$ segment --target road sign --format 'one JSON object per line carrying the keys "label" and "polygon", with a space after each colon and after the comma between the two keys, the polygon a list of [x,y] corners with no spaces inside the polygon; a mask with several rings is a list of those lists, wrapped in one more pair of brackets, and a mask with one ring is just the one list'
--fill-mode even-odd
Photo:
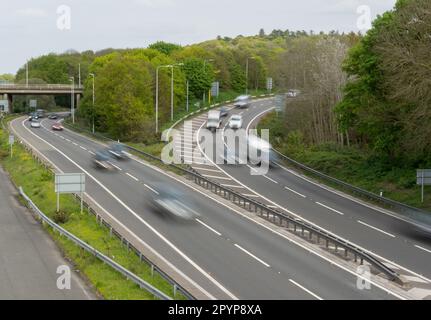
{"label": "road sign", "polygon": [[431,185],[431,169],[418,169],[417,172],[417,185],[420,185],[421,187],[421,197],[423,203],[424,201],[424,186],[427,185]]}
{"label": "road sign", "polygon": [[269,78],[271,77],[267,78],[266,87],[267,87],[267,91],[272,91],[273,87],[273,78]]}
{"label": "road sign", "polygon": [[81,173],[75,174],[55,174],[55,191],[57,194],[57,213],[60,209],[60,194],[75,193],[81,193],[81,214],[83,210],[83,194],[85,191],[85,174]]}
{"label": "road sign", "polygon": [[219,95],[219,90],[220,86],[219,84],[221,83],[217,82],[213,82],[215,83],[212,83],[211,92],[211,96],[216,97],[220,96]]}
{"label": "road sign", "polygon": [[9,135],[9,145],[13,145],[14,143],[14,136],[13,135]]}
{"label": "road sign", "polygon": [[277,113],[279,112],[283,112],[285,110],[286,104],[286,96],[284,95],[276,95],[274,99],[275,108]]}
{"label": "road sign", "polygon": [[36,110],[37,106],[37,100],[31,100],[29,101],[30,107],[31,108],[35,108]]}
{"label": "road sign", "polygon": [[9,111],[9,101],[7,100],[0,100],[0,113],[8,113]]}

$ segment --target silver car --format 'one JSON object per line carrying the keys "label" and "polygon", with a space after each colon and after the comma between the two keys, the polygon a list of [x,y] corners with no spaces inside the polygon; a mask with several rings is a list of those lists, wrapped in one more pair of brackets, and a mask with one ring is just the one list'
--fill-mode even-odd
{"label": "silver car", "polygon": [[36,121],[32,121],[31,124],[31,128],[41,128],[41,126],[40,122]]}
{"label": "silver car", "polygon": [[229,123],[229,127],[234,130],[241,129],[243,124],[243,120],[241,115],[234,115],[230,118]]}

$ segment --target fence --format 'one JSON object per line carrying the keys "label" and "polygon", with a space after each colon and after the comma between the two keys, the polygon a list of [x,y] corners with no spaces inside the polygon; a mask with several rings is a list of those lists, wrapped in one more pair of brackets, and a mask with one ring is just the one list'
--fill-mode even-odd
{"label": "fence", "polygon": [[172,300],[170,297],[153,286],[140,278],[136,275],[123,267],[99,251],[92,247],[69,232],[60,226],[55,223],[42,212],[32,201],[24,192],[20,186],[19,191],[20,193],[27,203],[29,208],[37,215],[42,222],[48,224],[52,229],[76,244],[79,247],[83,249],[93,255],[104,263],[111,267],[127,278],[135,283],[152,294],[157,298],[164,300]]}

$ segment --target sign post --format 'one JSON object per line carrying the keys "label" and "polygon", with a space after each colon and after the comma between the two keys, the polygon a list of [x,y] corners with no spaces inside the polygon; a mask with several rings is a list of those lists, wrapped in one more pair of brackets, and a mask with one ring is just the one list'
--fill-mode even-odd
{"label": "sign post", "polygon": [[13,149],[14,141],[14,137],[13,135],[9,135],[9,139],[10,151],[10,155],[12,159],[13,156]]}
{"label": "sign post", "polygon": [[271,77],[267,78],[267,92],[268,90],[270,94],[271,93],[273,88],[273,78],[269,78]]}
{"label": "sign post", "polygon": [[60,194],[80,193],[81,199],[81,215],[83,212],[83,194],[85,191],[85,174],[81,173],[76,174],[55,174],[55,191],[57,194],[57,212],[61,211],[60,210]]}
{"label": "sign post", "polygon": [[421,187],[421,198],[422,204],[424,201],[424,193],[425,185],[431,185],[431,169],[421,169],[417,170],[417,185],[420,185]]}

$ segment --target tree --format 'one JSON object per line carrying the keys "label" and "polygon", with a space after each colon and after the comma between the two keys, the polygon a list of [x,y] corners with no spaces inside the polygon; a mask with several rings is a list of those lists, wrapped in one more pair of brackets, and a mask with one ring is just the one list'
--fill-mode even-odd
{"label": "tree", "polygon": [[210,63],[205,63],[204,60],[197,58],[189,58],[184,61],[184,65],[182,68],[185,74],[190,86],[190,90],[196,98],[202,97],[202,94],[208,91],[211,87],[211,85],[214,80],[214,72],[212,67]]}
{"label": "tree", "polygon": [[180,50],[182,47],[179,45],[171,43],[163,42],[164,41],[159,41],[155,43],[150,45],[148,48],[157,50],[167,55],[171,55],[174,51]]}

